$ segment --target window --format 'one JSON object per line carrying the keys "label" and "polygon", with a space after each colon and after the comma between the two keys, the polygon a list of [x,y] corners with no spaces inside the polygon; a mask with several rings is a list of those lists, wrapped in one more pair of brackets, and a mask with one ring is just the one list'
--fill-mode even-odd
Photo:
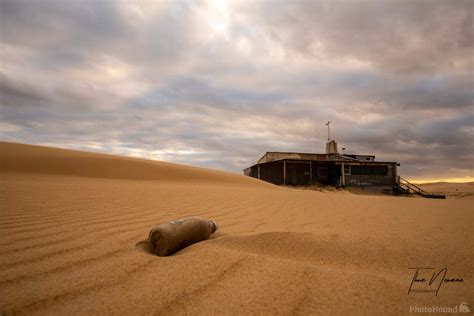
{"label": "window", "polygon": [[388,167],[386,166],[367,166],[353,165],[351,166],[344,166],[344,174],[347,175],[365,175],[372,176],[370,175],[383,176],[387,176],[388,174]]}
{"label": "window", "polygon": [[386,166],[375,166],[373,172],[374,176],[375,175],[387,176],[388,174],[388,167]]}
{"label": "window", "polygon": [[344,165],[344,175],[351,175],[351,166],[349,165]]}
{"label": "window", "polygon": [[369,166],[365,166],[364,165],[362,174],[365,175],[373,175],[373,167]]}
{"label": "window", "polygon": [[360,166],[352,165],[351,168],[351,174],[354,175],[362,175],[362,167]]}

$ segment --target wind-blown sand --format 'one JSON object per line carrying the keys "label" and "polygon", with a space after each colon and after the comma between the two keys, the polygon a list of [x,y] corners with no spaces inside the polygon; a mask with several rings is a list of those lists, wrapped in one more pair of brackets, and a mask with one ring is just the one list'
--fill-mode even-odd
{"label": "wind-blown sand", "polygon": [[[472,200],[459,198],[443,200],[385,196],[370,196],[281,188],[250,178],[223,172],[166,163],[10,143],[0,143],[0,314],[185,314],[400,314],[409,314],[409,306],[453,306],[465,301],[474,309],[474,249]],[[169,257],[152,256],[143,250],[139,242],[146,239],[150,228],[157,223],[194,215],[215,219],[219,224],[219,230],[212,239],[191,246]],[[414,273],[409,267],[448,268],[448,277],[463,277],[464,283],[443,284],[437,296],[432,293],[407,293]]]}

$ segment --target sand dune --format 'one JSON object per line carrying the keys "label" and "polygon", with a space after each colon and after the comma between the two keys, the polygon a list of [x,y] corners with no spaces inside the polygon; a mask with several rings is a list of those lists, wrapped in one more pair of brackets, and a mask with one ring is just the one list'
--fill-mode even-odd
{"label": "sand dune", "polygon": [[[238,175],[186,166],[119,157],[7,143],[0,143],[0,314],[263,314],[408,314],[410,305],[429,305],[453,306],[465,301],[474,306],[472,225],[474,218],[470,199],[435,200],[384,196],[368,196],[281,188]],[[141,242],[155,223],[194,215],[206,217],[219,221],[220,229],[210,240],[193,245],[169,257],[155,257],[144,251]],[[443,285],[438,295],[419,293],[406,295],[414,272],[407,268],[416,266],[448,267],[448,275],[464,277],[465,283]]]}
{"label": "sand dune", "polygon": [[1,161],[0,166],[0,172],[31,173],[54,175],[63,175],[99,178],[120,179],[175,181],[192,181],[239,184],[250,185],[265,185],[267,184],[248,177],[237,177],[233,174],[220,171],[190,166],[180,165],[164,162],[101,154],[45,147],[4,142],[0,142]]}
{"label": "sand dune", "polygon": [[417,185],[427,191],[439,194],[443,194],[451,198],[467,198],[474,199],[474,182],[460,183],[455,183],[438,182],[434,183],[429,183]]}

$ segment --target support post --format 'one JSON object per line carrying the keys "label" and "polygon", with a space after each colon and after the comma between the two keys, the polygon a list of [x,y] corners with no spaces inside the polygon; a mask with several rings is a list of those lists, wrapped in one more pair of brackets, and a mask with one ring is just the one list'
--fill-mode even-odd
{"label": "support post", "polygon": [[343,162],[341,166],[342,179],[342,183],[341,183],[344,188],[345,184],[345,167]]}
{"label": "support post", "polygon": [[258,179],[260,179],[260,165],[258,165]]}
{"label": "support post", "polygon": [[312,163],[310,160],[309,165],[310,179],[310,183],[311,185],[313,181],[312,180]]}
{"label": "support post", "polygon": [[283,163],[283,184],[286,185],[286,160],[284,160]]}
{"label": "support post", "polygon": [[393,178],[397,184],[398,186],[399,182],[399,177],[397,173],[397,164],[395,164],[392,169],[393,177]]}

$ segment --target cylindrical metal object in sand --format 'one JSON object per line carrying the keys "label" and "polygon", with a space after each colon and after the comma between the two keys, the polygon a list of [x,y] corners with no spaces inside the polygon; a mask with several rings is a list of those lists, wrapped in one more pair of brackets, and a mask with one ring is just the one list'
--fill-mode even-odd
{"label": "cylindrical metal object in sand", "polygon": [[217,230],[217,226],[216,222],[198,217],[194,217],[190,218],[182,219],[160,224],[153,228],[152,229],[149,234],[149,242],[152,253],[153,253],[159,256],[167,256],[192,244],[209,238],[209,236]]}

